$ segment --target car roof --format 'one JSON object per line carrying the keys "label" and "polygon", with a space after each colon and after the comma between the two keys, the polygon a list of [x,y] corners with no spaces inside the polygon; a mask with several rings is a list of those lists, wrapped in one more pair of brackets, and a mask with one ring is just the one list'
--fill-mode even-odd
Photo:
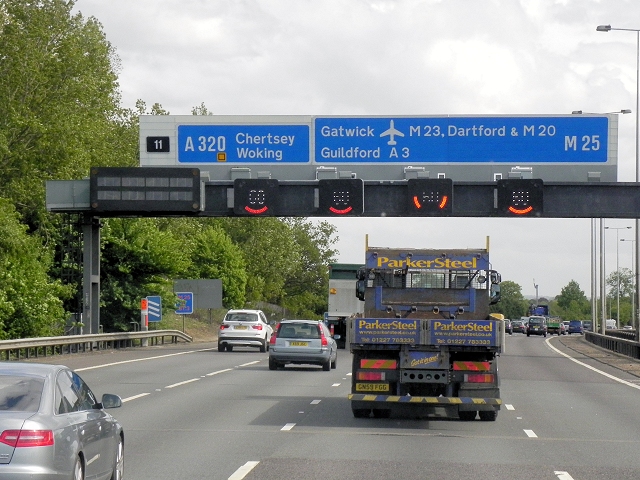
{"label": "car roof", "polygon": [[319,320],[298,319],[284,319],[279,322],[279,323],[283,324],[292,323],[298,323],[314,324],[314,325],[319,323],[321,321]]}
{"label": "car roof", "polygon": [[263,312],[261,310],[251,309],[232,309],[227,311],[227,314],[232,313],[249,313],[258,314]]}
{"label": "car roof", "polygon": [[24,362],[0,362],[0,375],[13,375],[17,374],[44,377],[51,375],[62,369],[69,369],[66,366]]}

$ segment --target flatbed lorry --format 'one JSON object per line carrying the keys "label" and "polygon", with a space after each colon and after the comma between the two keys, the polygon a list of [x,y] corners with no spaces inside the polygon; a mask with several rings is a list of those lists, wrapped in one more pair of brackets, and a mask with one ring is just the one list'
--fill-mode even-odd
{"label": "flatbed lorry", "polygon": [[468,421],[478,417],[484,421],[495,421],[501,405],[498,371],[498,358],[503,349],[505,339],[504,322],[491,317],[489,307],[500,299],[500,274],[490,268],[487,239],[487,249],[399,249],[366,247],[366,266],[359,271],[357,293],[364,302],[364,317],[349,319],[347,335],[353,357],[350,401],[354,417],[388,417],[393,414],[423,417],[438,413]]}

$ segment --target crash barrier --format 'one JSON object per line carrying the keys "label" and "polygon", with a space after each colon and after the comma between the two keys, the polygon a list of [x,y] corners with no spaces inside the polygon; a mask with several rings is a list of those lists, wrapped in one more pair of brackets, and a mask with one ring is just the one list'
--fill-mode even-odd
{"label": "crash barrier", "polygon": [[609,334],[604,335],[592,332],[585,332],[585,337],[587,341],[595,345],[623,355],[636,359],[640,359],[640,343],[635,341],[617,337]]}
{"label": "crash barrier", "polygon": [[91,352],[97,350],[105,350],[141,346],[155,345],[169,343],[176,343],[180,340],[187,342],[193,342],[192,337],[179,330],[155,330],[151,331],[128,332],[48,337],[7,340],[0,341],[0,360],[17,360],[44,357],[51,355]]}

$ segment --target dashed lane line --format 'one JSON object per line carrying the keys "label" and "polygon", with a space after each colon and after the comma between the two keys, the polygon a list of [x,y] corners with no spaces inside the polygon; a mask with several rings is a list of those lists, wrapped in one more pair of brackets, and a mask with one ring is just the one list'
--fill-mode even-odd
{"label": "dashed lane line", "polygon": [[256,467],[260,463],[257,461],[248,461],[242,466],[237,469],[227,480],[241,480],[245,478],[248,473]]}

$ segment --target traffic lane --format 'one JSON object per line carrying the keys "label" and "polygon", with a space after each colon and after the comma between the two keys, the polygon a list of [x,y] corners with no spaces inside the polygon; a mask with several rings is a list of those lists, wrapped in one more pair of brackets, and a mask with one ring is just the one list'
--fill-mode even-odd
{"label": "traffic lane", "polygon": [[[333,384],[341,382],[344,375],[334,370],[326,372],[314,367],[272,372],[268,370],[267,362],[260,362],[188,383],[125,403],[117,416],[127,432],[127,474],[139,479],[190,477],[201,478],[209,472],[217,472],[211,478],[226,478],[235,471],[248,453],[258,452],[270,443],[273,435],[288,424],[294,423],[315,407],[314,400],[322,400],[334,392]],[[163,463],[172,458],[172,465],[168,467]],[[249,360],[253,355],[248,353],[243,356]],[[229,356],[215,352],[214,356]]]}
{"label": "traffic lane", "polygon": [[[636,416],[622,413],[635,411],[640,400],[639,391],[630,384],[620,383],[614,378],[605,376],[583,365],[578,364],[550,348],[547,342],[526,342],[514,342],[501,364],[501,371],[523,372],[520,378],[502,376],[502,397],[506,407],[511,406],[522,424],[522,430],[540,441],[535,451],[552,459],[562,459],[571,466],[586,465],[596,467],[605,463],[611,467],[628,464],[634,468],[640,468],[634,452],[639,447],[637,431],[640,425]],[[566,443],[566,447],[561,450],[553,443],[557,441]]]}

